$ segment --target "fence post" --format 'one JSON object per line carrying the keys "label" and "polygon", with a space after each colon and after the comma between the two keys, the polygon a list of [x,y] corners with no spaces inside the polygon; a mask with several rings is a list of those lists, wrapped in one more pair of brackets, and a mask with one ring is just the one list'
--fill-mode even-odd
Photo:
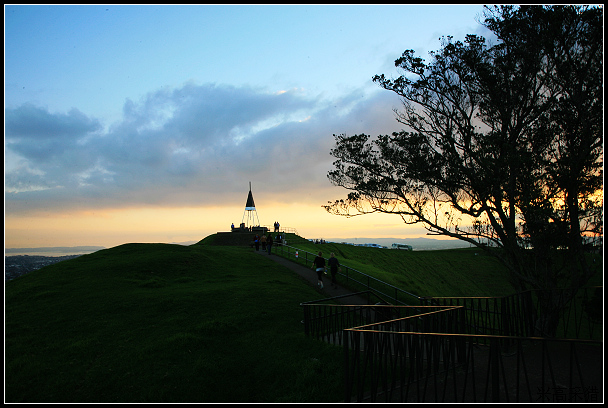
{"label": "fence post", "polygon": [[349,339],[350,335],[348,331],[343,331],[344,345],[344,371],[343,371],[345,379],[344,378],[345,384],[345,394],[344,398],[345,402],[351,402],[351,379],[349,355]]}
{"label": "fence post", "polygon": [[305,335],[308,336],[309,336],[309,330],[310,332],[309,325],[310,318],[309,315],[309,309],[308,305],[302,305],[303,307],[304,317],[304,321],[303,319],[304,325]]}
{"label": "fence post", "polygon": [[492,390],[492,402],[496,403],[499,402],[499,360],[500,346],[497,344],[498,340],[497,338],[491,338],[490,341],[490,378]]}
{"label": "fence post", "polygon": [[[463,306],[456,311],[457,319],[457,332],[462,334],[466,333],[466,308]],[[465,364],[467,360],[466,352],[467,344],[464,337],[462,337],[460,342],[458,364]]]}

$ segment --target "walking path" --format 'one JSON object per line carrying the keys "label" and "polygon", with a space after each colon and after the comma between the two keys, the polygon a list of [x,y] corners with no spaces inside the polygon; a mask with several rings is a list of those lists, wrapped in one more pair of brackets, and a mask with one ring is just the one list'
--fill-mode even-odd
{"label": "walking path", "polygon": [[[306,267],[291,261],[281,256],[273,254],[268,255],[266,251],[259,250],[255,252],[270,259],[286,267],[294,272],[301,277],[325,297],[334,297],[352,294],[352,291],[340,285],[339,278],[338,281],[337,288],[333,288],[331,284],[331,275],[328,273],[327,275],[323,275],[323,290],[318,285],[318,277],[316,271],[308,267]],[[366,305],[370,303],[364,297],[358,296],[347,296],[340,303],[356,305]]]}

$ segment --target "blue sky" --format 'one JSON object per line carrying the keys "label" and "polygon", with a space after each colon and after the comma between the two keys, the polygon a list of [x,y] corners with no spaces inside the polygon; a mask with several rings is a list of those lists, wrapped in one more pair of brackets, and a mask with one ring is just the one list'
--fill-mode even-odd
{"label": "blue sky", "polygon": [[[345,196],[345,191],[330,184],[326,176],[331,167],[332,134],[349,133],[383,134],[400,129],[391,110],[401,105],[396,95],[381,89],[370,80],[375,75],[399,76],[393,62],[405,49],[413,49],[421,56],[440,48],[439,36],[452,35],[458,40],[471,33],[485,34],[478,22],[484,8],[480,5],[328,6],[321,5],[123,6],[5,6],[5,246],[92,245],[113,245],[122,240],[155,241],[199,239],[241,219],[250,180],[262,224],[271,225],[278,216],[308,237],[359,236],[372,231],[378,236],[423,235],[406,229],[398,218],[369,226],[327,218],[321,205]],[[133,211],[155,219],[169,220],[178,212],[173,225],[182,224],[183,213],[197,219],[174,232],[169,221],[138,235],[138,224],[125,225]],[[91,236],[91,225],[105,217],[117,234]],[[54,235],[53,228],[66,219],[72,219],[73,228]],[[304,223],[303,212],[313,212],[312,219]]]}

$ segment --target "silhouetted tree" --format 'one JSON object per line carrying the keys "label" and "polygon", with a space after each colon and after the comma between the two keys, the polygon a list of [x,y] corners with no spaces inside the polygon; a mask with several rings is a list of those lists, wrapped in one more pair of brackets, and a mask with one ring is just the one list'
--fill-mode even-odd
{"label": "silhouetted tree", "polygon": [[[325,206],[329,213],[351,216],[375,212],[398,214],[406,224],[421,223],[430,233],[457,238],[482,248],[498,258],[508,267],[512,284],[519,290],[535,289],[544,291],[541,297],[542,316],[537,325],[543,334],[555,334],[561,308],[598,268],[588,262],[584,252],[584,234],[602,234],[603,168],[603,33],[602,10],[594,7],[555,6],[505,6],[485,9],[484,25],[497,36],[496,45],[477,35],[468,35],[463,43],[444,37],[441,50],[432,53],[428,64],[408,49],[394,64],[406,73],[393,80],[380,75],[373,78],[380,86],[399,95],[403,102],[403,110],[395,111],[397,120],[408,129],[374,138],[367,135],[334,135],[337,144],[331,153],[337,160],[328,176],[332,183],[350,190],[348,197]],[[551,290],[566,287],[565,298]]]}

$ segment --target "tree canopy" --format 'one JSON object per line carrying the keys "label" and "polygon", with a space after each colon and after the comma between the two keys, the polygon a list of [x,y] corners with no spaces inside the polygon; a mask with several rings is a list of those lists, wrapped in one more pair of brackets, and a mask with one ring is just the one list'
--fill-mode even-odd
{"label": "tree canopy", "polygon": [[390,135],[335,135],[336,145],[331,154],[337,159],[328,177],[332,183],[351,191],[346,198],[324,206],[329,213],[348,216],[377,212],[397,214],[408,224],[421,223],[429,232],[465,240],[499,257],[509,268],[513,285],[519,290],[569,288],[572,295],[595,273],[584,254],[585,236],[603,234],[603,24],[601,8],[574,6],[503,6],[486,8],[484,24],[497,38],[495,45],[479,35],[468,35],[463,43],[443,36],[441,50],[431,53],[428,63],[407,49],[394,64],[405,73],[394,80],[378,74],[372,79],[383,88],[394,92],[402,98],[403,110],[395,110],[397,121],[406,127]]}

